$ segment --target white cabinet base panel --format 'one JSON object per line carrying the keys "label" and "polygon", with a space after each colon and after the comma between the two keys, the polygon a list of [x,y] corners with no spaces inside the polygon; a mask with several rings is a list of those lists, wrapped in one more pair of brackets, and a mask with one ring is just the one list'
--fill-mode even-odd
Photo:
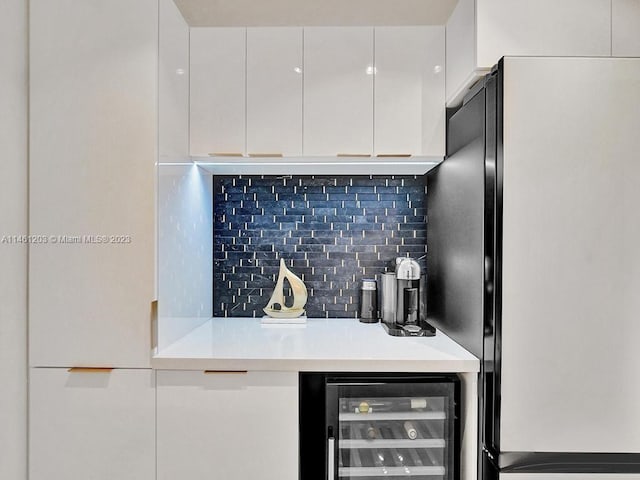
{"label": "white cabinet base panel", "polygon": [[155,480],[155,373],[150,369],[130,370],[117,370],[101,372],[69,372],[63,368],[39,368],[30,370],[30,402],[29,479],[35,480]]}
{"label": "white cabinet base panel", "polygon": [[257,479],[264,480],[297,480],[298,474],[298,372],[206,373],[202,371],[158,371],[157,410],[158,432],[158,480],[209,480],[214,479],[237,480]]}

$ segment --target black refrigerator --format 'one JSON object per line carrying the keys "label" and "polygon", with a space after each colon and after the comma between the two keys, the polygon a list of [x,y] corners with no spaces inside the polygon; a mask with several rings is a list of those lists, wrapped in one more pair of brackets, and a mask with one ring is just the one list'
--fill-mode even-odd
{"label": "black refrigerator", "polygon": [[531,478],[555,480],[562,478],[610,479],[609,474],[627,474],[628,480],[640,478],[640,327],[640,213],[640,59],[507,57],[469,91],[461,106],[447,110],[447,154],[443,162],[427,174],[427,320],[481,359],[479,386],[479,479]]}

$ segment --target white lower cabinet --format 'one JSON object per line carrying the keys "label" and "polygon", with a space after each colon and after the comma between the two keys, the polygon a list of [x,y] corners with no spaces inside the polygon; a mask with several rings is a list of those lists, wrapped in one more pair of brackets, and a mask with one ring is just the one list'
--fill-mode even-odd
{"label": "white lower cabinet", "polygon": [[30,372],[29,469],[29,480],[155,480],[155,416],[154,373],[151,369],[100,371],[69,371],[64,368],[34,368]]}
{"label": "white lower cabinet", "polygon": [[209,480],[214,479],[237,480],[255,479],[266,480],[298,480],[298,372],[241,372],[157,371],[157,480]]}

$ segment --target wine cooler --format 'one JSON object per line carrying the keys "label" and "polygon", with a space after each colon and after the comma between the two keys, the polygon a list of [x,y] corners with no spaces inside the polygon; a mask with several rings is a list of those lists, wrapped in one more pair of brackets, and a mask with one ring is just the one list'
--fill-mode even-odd
{"label": "wine cooler", "polygon": [[459,381],[455,375],[398,374],[300,373],[300,480],[379,479],[459,480]]}

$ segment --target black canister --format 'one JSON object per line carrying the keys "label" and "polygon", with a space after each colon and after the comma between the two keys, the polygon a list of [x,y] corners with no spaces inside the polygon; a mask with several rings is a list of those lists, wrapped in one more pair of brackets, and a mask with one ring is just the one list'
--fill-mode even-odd
{"label": "black canister", "polygon": [[376,323],[379,321],[377,309],[377,294],[376,279],[363,279],[362,282],[360,292],[360,301],[359,316],[360,322],[367,323]]}

